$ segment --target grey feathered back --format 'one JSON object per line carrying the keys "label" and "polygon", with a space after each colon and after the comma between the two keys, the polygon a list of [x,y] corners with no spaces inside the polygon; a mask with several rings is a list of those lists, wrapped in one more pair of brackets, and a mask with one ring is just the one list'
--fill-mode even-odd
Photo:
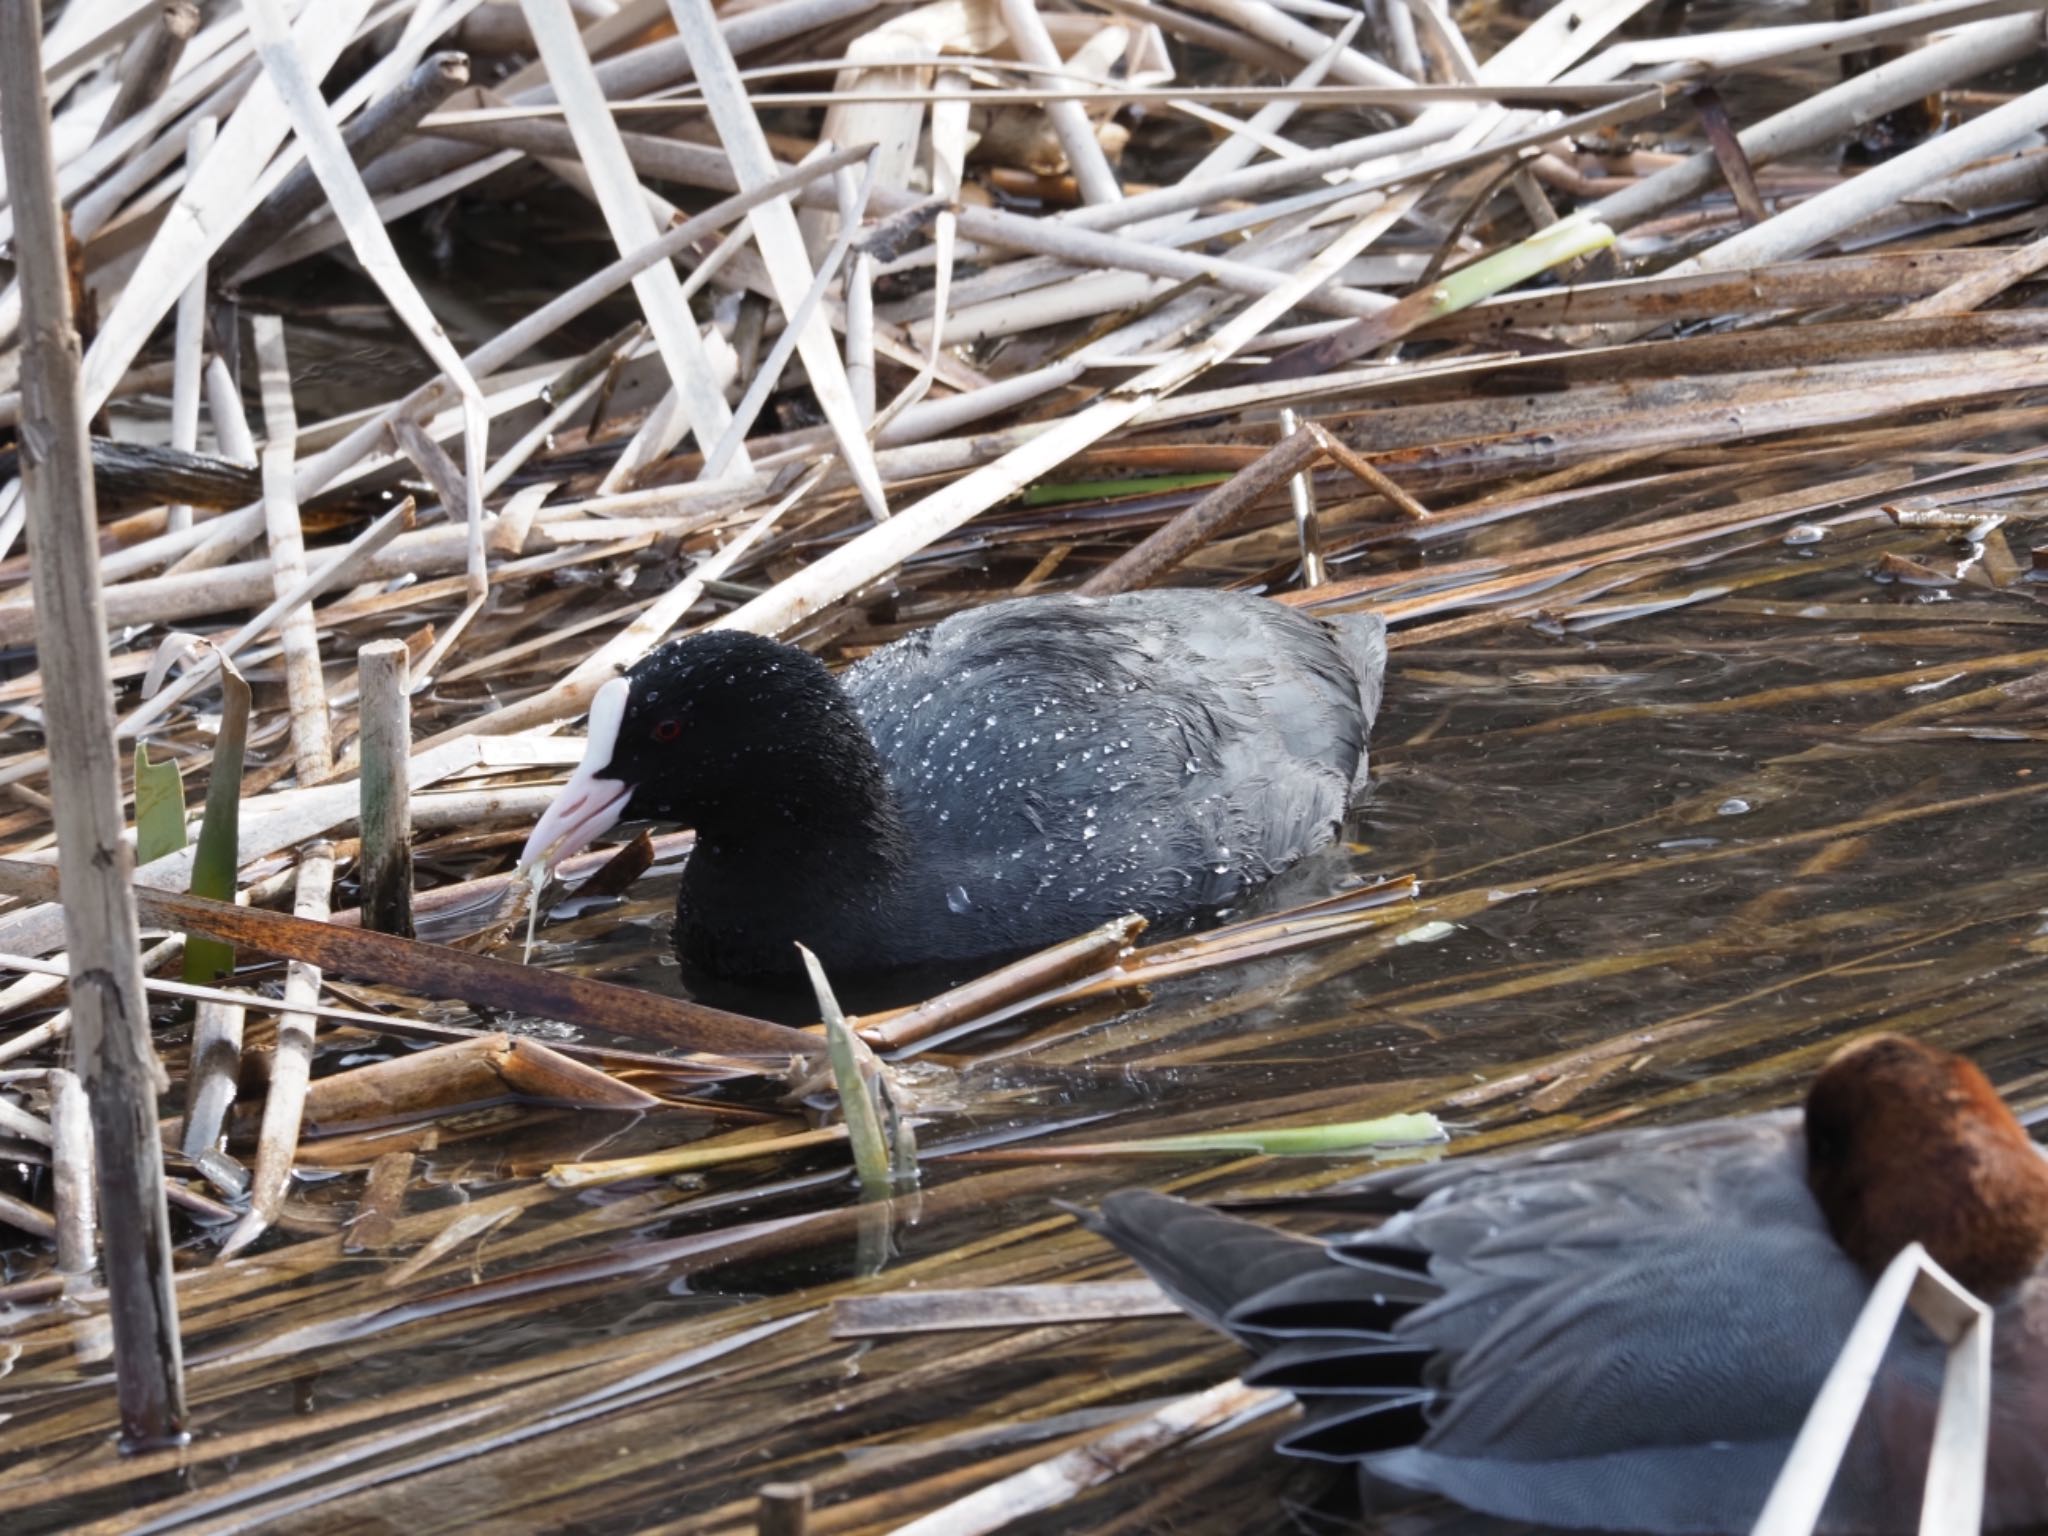
{"label": "grey feathered back", "polygon": [[[1328,624],[1257,596],[1163,590],[1103,599],[1041,596],[972,609],[886,648],[847,671],[842,681],[888,768],[927,887],[957,893],[960,939],[985,951],[1042,944],[1134,911],[1157,921],[1225,908],[1279,871],[1334,841],[1367,769],[1367,734],[1379,705],[1386,656],[1384,624],[1373,614],[1344,615]],[[979,786],[966,805],[937,791],[950,782]],[[927,935],[946,915],[920,909],[914,920]],[[1056,932],[1047,932],[1047,911],[1060,913]]]}

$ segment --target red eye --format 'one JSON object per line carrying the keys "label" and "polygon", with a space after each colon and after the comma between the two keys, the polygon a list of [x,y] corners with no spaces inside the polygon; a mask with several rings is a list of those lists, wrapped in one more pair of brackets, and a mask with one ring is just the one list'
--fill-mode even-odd
{"label": "red eye", "polygon": [[674,719],[664,719],[656,724],[652,731],[653,739],[663,743],[671,743],[679,739],[682,729],[680,722]]}

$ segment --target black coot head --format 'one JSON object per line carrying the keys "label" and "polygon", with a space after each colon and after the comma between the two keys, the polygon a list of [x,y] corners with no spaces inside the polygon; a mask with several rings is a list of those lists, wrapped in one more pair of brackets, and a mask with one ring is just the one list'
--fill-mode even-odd
{"label": "black coot head", "polygon": [[529,838],[521,866],[557,863],[589,844],[623,818],[698,825],[702,817],[774,815],[780,787],[793,774],[804,773],[852,718],[849,706],[821,662],[800,651],[746,632],[719,631],[677,639],[646,657],[626,675],[603,686],[592,702],[585,757]]}
{"label": "black coot head", "polygon": [[824,666],[805,653],[747,632],[716,631],[672,642],[646,657],[626,675],[626,703],[605,774],[634,786],[625,814],[632,819],[689,821],[707,806],[760,795],[786,759],[808,759],[818,750],[819,719],[845,707]]}

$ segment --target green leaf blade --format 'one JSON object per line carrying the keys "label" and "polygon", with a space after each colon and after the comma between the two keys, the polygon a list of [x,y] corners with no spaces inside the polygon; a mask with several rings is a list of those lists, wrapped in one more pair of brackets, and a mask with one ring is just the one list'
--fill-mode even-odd
{"label": "green leaf blade", "polygon": [[183,849],[188,844],[182,772],[175,758],[154,764],[149,760],[146,745],[138,741],[134,756],[134,787],[137,864],[146,865]]}

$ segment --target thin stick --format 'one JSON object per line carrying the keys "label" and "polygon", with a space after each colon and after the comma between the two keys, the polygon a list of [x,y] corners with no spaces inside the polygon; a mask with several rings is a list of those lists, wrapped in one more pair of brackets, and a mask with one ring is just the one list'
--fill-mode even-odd
{"label": "thin stick", "polygon": [[[652,242],[659,232],[633,171],[567,0],[520,0],[534,39],[564,111],[600,208],[622,256]],[[713,380],[715,376],[673,267],[664,261],[639,272],[632,281],[681,403],[681,416],[702,446],[715,442],[730,422],[731,414]],[[736,460],[742,472],[752,466],[743,448]]]}
{"label": "thin stick", "polygon": [[[984,87],[964,94],[972,106],[1037,105],[1060,101],[1116,106],[1147,104],[1184,108],[1201,104],[1269,104],[1282,101],[1303,106],[1376,106],[1420,110],[1430,105],[1504,102],[1516,108],[1575,105],[1623,99],[1638,88],[1635,84],[1567,81],[1555,84],[1465,81],[1435,85],[1373,86],[1336,85],[1307,90],[1298,84],[1278,86],[1237,83],[1183,84],[1146,87],[1115,79],[1098,83],[1063,64],[1057,70],[1024,65],[1014,60],[947,54],[947,65],[1023,75],[1037,74],[1092,83],[1043,89],[1033,86]],[[880,89],[865,86],[855,94],[833,90],[756,92],[749,97],[758,108],[829,107],[855,98],[862,103],[930,103],[947,97],[943,89],[907,87]],[[531,121],[544,115],[544,109],[498,107],[448,111],[425,124],[426,131],[490,122]],[[820,60],[741,71],[741,79],[752,81],[790,73],[848,68],[852,59]],[[669,114],[688,99],[663,99],[616,103],[614,115]],[[866,70],[908,69],[913,61],[861,61]],[[1233,133],[1245,127],[1222,114],[1201,120]],[[1294,69],[1298,61],[1281,55],[1272,60],[1274,68]],[[1363,18],[1352,14],[1345,28],[1354,35]]]}
{"label": "thin stick", "polygon": [[1409,494],[1369,460],[1354,452],[1342,440],[1311,421],[1307,430],[1319,441],[1328,457],[1378,492],[1411,519],[1426,522],[1431,516],[1430,510]]}
{"label": "thin stick", "polygon": [[1129,915],[1033,954],[885,1018],[864,1020],[857,1033],[877,1050],[896,1050],[923,1042],[966,1021],[982,1019],[1079,977],[1109,967],[1145,928],[1144,919]]}
{"label": "thin stick", "polygon": [[[848,383],[864,430],[873,428],[877,402],[874,348],[874,310],[873,285],[877,264],[871,252],[857,247],[848,266],[843,286],[844,342]],[[858,222],[861,215],[854,202],[859,183],[849,168],[842,168],[833,179],[838,201],[838,215],[842,226]]]}
{"label": "thin stick", "polygon": [[[1297,473],[1288,482],[1290,504],[1294,517],[1300,556],[1301,586],[1313,589],[1325,580],[1319,521],[1312,480],[1308,473]],[[1292,436],[1300,430],[1299,418],[1293,408],[1283,408],[1279,416],[1283,434]],[[1393,0],[1393,9],[1404,11],[1398,0]]]}
{"label": "thin stick", "polygon": [[408,764],[410,745],[409,654],[404,640],[389,639],[372,642],[358,650],[360,733],[362,924],[378,931],[413,937],[411,824]]}
{"label": "thin stick", "polygon": [[[1051,96],[1044,99],[1044,110],[1065,153],[1084,202],[1092,204],[1120,201],[1122,190],[1107,161],[1086,111],[1079,101]],[[1000,10],[1013,47],[1024,62],[1058,69],[1064,64],[1034,0],[1000,0]]]}
{"label": "thin stick", "polygon": [[68,948],[87,984],[73,988],[75,1052],[91,1099],[119,1404],[124,1434],[137,1445],[167,1444],[182,1432],[184,1392],[154,1095],[156,1067],[142,985],[130,850],[122,840],[123,823],[97,565],[97,527],[87,422],[42,73],[40,0],[0,5],[0,145],[17,222],[13,249],[24,306],[21,478],[34,529],[31,556],[45,688],[45,728],[59,771],[54,817],[60,845],[72,852],[59,867]]}
{"label": "thin stick", "polygon": [[[288,1187],[310,1072],[315,1026],[312,1014],[290,1011],[279,1016],[269,1084],[259,1136],[248,1212],[223,1245],[220,1256],[227,1258],[251,1245],[276,1220]],[[305,920],[324,923],[329,914],[334,867],[333,845],[320,842],[307,850],[300,863],[294,915]],[[321,968],[295,959],[288,964],[284,993],[287,1004],[318,1003]]]}
{"label": "thin stick", "polygon": [[[363,168],[397,145],[423,118],[469,82],[469,59],[460,52],[441,52],[421,62],[399,88],[363,110],[341,134],[352,160]],[[257,255],[262,254],[322,204],[323,190],[311,165],[301,165],[246,219],[215,255],[214,265],[223,280],[230,280]]]}
{"label": "thin stick", "polygon": [[52,1240],[56,1236],[57,1224],[50,1215],[32,1204],[0,1191],[0,1224],[8,1225],[39,1239]]}
{"label": "thin stick", "polygon": [[1076,589],[1083,596],[1103,596],[1143,587],[1227,529],[1265,495],[1322,460],[1325,450],[1313,432],[1300,432],[1284,438],[1244,470],[1191,505]]}
{"label": "thin stick", "polygon": [[1705,270],[1729,270],[1801,256],[1870,215],[1891,207],[1928,183],[2005,148],[2048,123],[2048,86],[2039,87],[1924,143],[1715,246],[1695,258],[1667,270],[1667,276]]}
{"label": "thin stick", "polygon": [[[749,224],[772,287],[792,329],[809,381],[870,515],[880,522],[890,514],[872,451],[827,318],[821,311],[803,312],[800,305],[814,282],[793,208],[786,196],[766,200],[749,213]],[[778,169],[756,114],[737,78],[737,66],[707,0],[670,0],[670,11],[681,40],[689,53],[707,106],[742,190],[771,181]],[[736,467],[748,467],[743,453]]]}
{"label": "thin stick", "polygon": [[963,1289],[921,1289],[836,1298],[831,1307],[831,1332],[835,1339],[971,1329],[1028,1327],[1056,1323],[1175,1315],[1180,1309],[1153,1281],[1144,1279],[1056,1284],[1024,1284]]}
{"label": "thin stick", "polygon": [[1288,1401],[1287,1393],[1251,1387],[1233,1379],[1204,1392],[1177,1400],[1154,1413],[1122,1423],[1088,1442],[1032,1466],[898,1528],[894,1536],[983,1536],[1030,1514],[1053,1508],[1135,1464],[1197,1433],[1249,1413],[1271,1411]]}
{"label": "thin stick", "polygon": [[[200,400],[204,387],[204,330],[207,304],[206,275],[204,267],[181,295],[176,309],[171,427],[171,447],[188,451],[196,450]],[[213,145],[217,121],[209,115],[200,117],[188,133],[186,157],[188,179]],[[188,505],[174,505],[167,510],[166,531],[179,531],[192,524],[192,508]]]}
{"label": "thin stick", "polygon": [[[283,959],[306,956],[337,973],[501,1009],[544,1016],[693,1051],[766,1058],[785,1066],[792,1055],[808,1062],[821,1052],[821,1042],[801,1031],[660,994],[327,923],[306,923],[279,913],[174,895],[140,884],[135,898],[151,924],[200,933]],[[0,859],[0,892],[37,901],[55,897],[59,882],[53,871],[14,860]],[[353,788],[344,785],[341,792],[353,800]]]}

